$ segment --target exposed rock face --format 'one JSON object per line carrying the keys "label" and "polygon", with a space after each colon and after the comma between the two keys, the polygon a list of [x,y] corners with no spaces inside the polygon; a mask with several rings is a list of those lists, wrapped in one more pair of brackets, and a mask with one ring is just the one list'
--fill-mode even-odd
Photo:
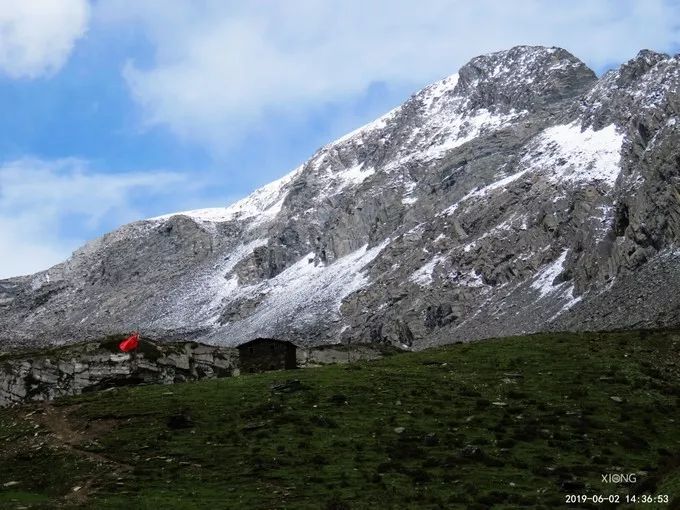
{"label": "exposed rock face", "polygon": [[7,346],[71,341],[76,326],[82,340],[139,326],[146,334],[166,338],[195,338],[209,343],[232,345],[257,337],[274,337],[299,343],[384,342],[418,348],[438,343],[551,329],[590,329],[678,325],[680,321],[680,129],[680,58],[647,51],[598,79],[579,59],[558,48],[521,47],[475,58],[453,75],[420,91],[394,111],[323,148],[297,170],[230,207],[186,212],[129,224],[83,247],[64,263],[36,275],[0,281],[0,341]]}
{"label": "exposed rock face", "polygon": [[128,353],[115,352],[116,341],[107,345],[96,343],[81,344],[49,351],[22,355],[0,356],[0,407],[31,400],[50,400],[61,396],[74,395],[113,387],[145,383],[168,384],[206,378],[231,376],[238,367],[238,354],[235,349],[210,346],[189,342],[156,346],[145,342],[142,352]]}

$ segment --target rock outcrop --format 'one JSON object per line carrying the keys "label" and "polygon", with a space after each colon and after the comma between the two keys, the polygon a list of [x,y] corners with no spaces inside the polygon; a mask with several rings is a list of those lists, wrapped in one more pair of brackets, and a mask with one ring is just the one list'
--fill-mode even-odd
{"label": "rock outcrop", "polygon": [[116,338],[105,342],[90,342],[44,351],[0,355],[0,407],[32,400],[51,400],[58,397],[78,394],[115,387],[143,384],[168,384],[206,378],[227,377],[238,373],[238,353],[235,349],[210,346],[189,342],[156,345],[149,342],[142,342],[140,352],[126,353],[117,352],[116,346],[120,339]]}
{"label": "rock outcrop", "polygon": [[139,326],[149,336],[167,339],[191,338],[218,345],[233,345],[258,337],[273,337],[304,344],[375,342],[418,348],[439,343],[537,331],[672,326],[680,324],[680,123],[680,58],[644,50],[625,64],[599,78],[574,56],[562,49],[524,46],[475,58],[454,75],[429,86],[383,117],[324,147],[293,172],[229,207],[179,213],[129,224],[84,246],[65,262],[41,273],[0,281],[0,343],[7,347],[69,342],[76,327],[85,340]]}

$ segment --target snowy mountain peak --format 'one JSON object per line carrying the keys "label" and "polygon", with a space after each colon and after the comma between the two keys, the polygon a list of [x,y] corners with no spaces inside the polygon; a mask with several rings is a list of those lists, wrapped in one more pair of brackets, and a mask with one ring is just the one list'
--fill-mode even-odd
{"label": "snowy mountain peak", "polygon": [[[179,213],[201,221],[218,222],[250,219],[253,224],[258,225],[271,220],[279,213],[289,185],[303,170],[325,180],[327,184],[320,192],[320,200],[361,184],[378,170],[387,171],[411,161],[426,161],[440,158],[449,151],[485,133],[489,133],[519,119],[538,104],[538,97],[552,95],[559,86],[561,94],[575,94],[594,75],[581,61],[563,49],[532,46],[518,46],[509,50],[476,57],[461,68],[460,72],[440,80],[416,93],[408,102],[326,146],[304,165],[277,181],[257,190],[251,195],[226,208],[210,208]],[[390,158],[347,158],[343,153],[359,151],[361,146],[384,147],[396,144],[402,147]],[[411,125],[406,119],[412,117],[415,111],[418,116],[418,125]],[[168,218],[171,214],[153,219],[160,220]],[[406,205],[411,200],[405,196]]]}
{"label": "snowy mountain peak", "polygon": [[547,103],[574,96],[596,80],[595,74],[581,61],[563,49],[532,46],[518,46],[508,50],[484,55],[474,58],[460,69],[456,93],[469,99],[470,106],[474,108],[485,108],[502,111],[511,108],[518,110],[534,110]]}
{"label": "snowy mountain peak", "polygon": [[384,116],[323,147],[293,172],[230,206],[177,213],[127,225],[82,247],[67,262],[37,275],[0,281],[0,342],[18,344],[79,340],[140,327],[147,335],[165,339],[192,338],[233,345],[259,336],[273,336],[303,344],[345,341],[388,342],[417,348],[437,343],[535,331],[680,324],[680,194],[680,124],[677,120],[680,102],[680,67],[678,58],[646,51],[598,79],[581,61],[563,49],[521,46],[474,58],[454,74],[423,89]]}

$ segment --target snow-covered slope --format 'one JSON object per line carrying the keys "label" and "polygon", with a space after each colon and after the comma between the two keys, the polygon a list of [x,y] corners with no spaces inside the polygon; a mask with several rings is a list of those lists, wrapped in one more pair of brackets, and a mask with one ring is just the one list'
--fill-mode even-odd
{"label": "snow-covered slope", "polygon": [[251,220],[257,224],[274,219],[280,211],[290,184],[301,171],[303,167],[298,167],[287,175],[262,187],[243,199],[236,202],[228,207],[209,208],[179,212],[156,217],[149,220],[162,222],[175,215],[184,215],[196,220],[209,223],[242,220]]}
{"label": "snow-covered slope", "polygon": [[599,79],[581,61],[562,49],[524,46],[475,58],[456,73],[416,93],[401,106],[319,150],[299,168],[229,207],[187,211],[127,225],[81,248],[68,261],[40,274],[0,282],[0,341],[10,344],[74,341],[139,327],[147,334],[161,338],[194,338],[230,346],[263,334],[305,343],[352,341],[390,342],[416,348],[437,343],[548,329],[587,329],[678,324],[680,287],[677,241],[680,236],[679,132],[678,127],[680,64],[678,58],[647,51]]}

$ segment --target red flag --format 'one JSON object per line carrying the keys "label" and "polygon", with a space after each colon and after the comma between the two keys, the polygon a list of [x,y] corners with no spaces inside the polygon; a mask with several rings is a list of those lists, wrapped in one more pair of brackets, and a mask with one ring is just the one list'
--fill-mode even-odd
{"label": "red flag", "polygon": [[124,340],[119,343],[119,349],[123,352],[127,352],[132,351],[138,348],[139,342],[139,333],[134,333]]}

